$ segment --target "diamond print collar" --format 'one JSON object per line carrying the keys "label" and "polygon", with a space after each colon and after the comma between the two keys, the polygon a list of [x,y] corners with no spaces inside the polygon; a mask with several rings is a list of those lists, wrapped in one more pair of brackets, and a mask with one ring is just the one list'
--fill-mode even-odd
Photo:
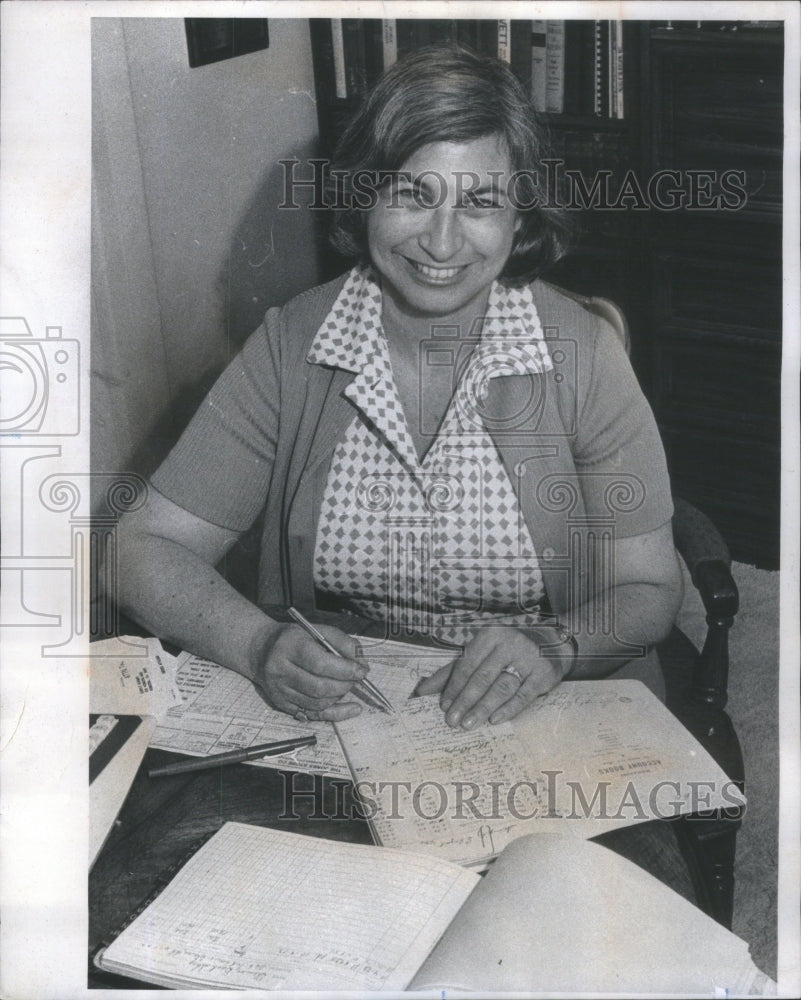
{"label": "diamond print collar", "polygon": [[[394,379],[388,347],[381,320],[382,297],[378,279],[370,266],[358,266],[351,271],[337,299],[320,328],[307,355],[308,361],[354,372],[356,378],[344,388],[344,393],[372,422],[411,472],[418,473],[421,467]],[[430,452],[437,455],[439,439],[456,431],[460,434],[483,430],[483,423],[480,414],[491,377],[516,374],[539,374],[552,366],[530,288],[510,289],[493,282],[479,342],[473,351]]]}
{"label": "diamond print collar", "polygon": [[366,378],[377,378],[385,369],[385,363],[382,356],[386,354],[381,320],[382,296],[378,279],[370,266],[357,265],[350,272],[341,291],[318,331],[307,355],[308,362],[339,368],[356,373],[364,373]]}
{"label": "diamond print collar", "polygon": [[[495,281],[492,286],[489,297],[486,315],[477,352],[481,359],[486,378],[512,374],[539,374],[553,367],[542,327],[529,285],[517,288],[505,286]],[[492,355],[497,365],[486,364]]]}
{"label": "diamond print collar", "polygon": [[[362,374],[364,383],[374,382],[387,375],[388,357],[381,320],[382,294],[378,278],[370,265],[357,265],[351,270],[338,297],[318,331],[307,355],[307,361]],[[495,281],[491,287],[486,314],[477,351],[483,383],[477,398],[483,397],[488,378],[513,374],[539,374],[553,367],[530,287],[509,288]]]}

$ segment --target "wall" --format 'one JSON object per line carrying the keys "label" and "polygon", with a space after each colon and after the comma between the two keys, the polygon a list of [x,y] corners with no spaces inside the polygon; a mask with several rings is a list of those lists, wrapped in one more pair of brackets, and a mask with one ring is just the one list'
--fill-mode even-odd
{"label": "wall", "polygon": [[277,211],[283,190],[278,159],[293,156],[303,159],[313,153],[318,131],[307,20],[270,19],[270,49],[203,67],[189,69],[183,19],[100,19],[93,21],[93,199],[92,458],[94,470],[152,469],[215,375],[270,306],[319,281],[316,222],[311,213]]}

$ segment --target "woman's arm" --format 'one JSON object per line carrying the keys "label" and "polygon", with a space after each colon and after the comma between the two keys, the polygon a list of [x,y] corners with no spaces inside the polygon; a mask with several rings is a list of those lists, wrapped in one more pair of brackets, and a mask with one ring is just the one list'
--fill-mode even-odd
{"label": "woman's arm", "polygon": [[[632,658],[630,653],[621,653],[621,642],[648,647],[666,636],[682,601],[683,585],[670,523],[642,535],[616,540],[614,557],[615,586],[594,595],[574,611],[578,657],[564,656],[564,649],[542,653],[540,648],[554,643],[554,629],[519,629],[502,626],[481,627],[454,665],[436,673],[417,688],[419,695],[441,691],[440,702],[449,725],[473,728],[488,720],[495,724],[512,718],[563,679],[583,679],[604,677]],[[523,681],[503,670],[508,667],[516,669]],[[603,622],[611,623],[611,628],[601,627]]]}
{"label": "woman's arm", "polygon": [[229,585],[215,568],[237,539],[237,533],[194,516],[151,488],[147,502],[140,510],[127,514],[119,524],[118,540],[121,571],[114,597],[122,609],[155,635],[241,673],[255,683],[272,706],[293,715],[302,709],[310,718],[343,719],[359,713],[358,703],[336,703],[366,671],[363,663],[354,662],[355,642],[338,629],[320,627],[344,658],[330,655],[297,626],[276,622]]}

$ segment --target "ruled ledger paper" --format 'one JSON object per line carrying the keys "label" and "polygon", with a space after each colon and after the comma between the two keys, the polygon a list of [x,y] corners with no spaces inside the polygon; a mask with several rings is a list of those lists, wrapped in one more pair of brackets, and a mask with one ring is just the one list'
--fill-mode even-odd
{"label": "ruled ledger paper", "polygon": [[194,986],[298,990],[404,989],[479,880],[475,874],[421,855],[342,843],[236,823],[227,823],[197,852],[153,903],[101,955],[102,968],[167,986]]}

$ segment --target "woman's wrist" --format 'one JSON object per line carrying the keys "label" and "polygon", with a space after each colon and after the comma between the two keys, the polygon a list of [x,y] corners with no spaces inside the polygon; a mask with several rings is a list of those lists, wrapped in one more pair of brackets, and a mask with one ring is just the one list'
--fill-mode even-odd
{"label": "woman's wrist", "polygon": [[536,642],[542,655],[550,661],[562,680],[568,679],[579,658],[579,648],[577,636],[574,632],[562,623],[558,621],[536,631]]}
{"label": "woman's wrist", "polygon": [[578,661],[579,655],[579,648],[577,636],[574,632],[562,623],[558,623],[555,630],[556,634],[560,640],[560,644],[558,656],[561,662],[566,662],[566,666],[562,675],[563,680],[568,678],[572,672]]}
{"label": "woman's wrist", "polygon": [[270,617],[262,612],[259,621],[253,630],[246,646],[244,661],[241,665],[240,672],[253,682],[259,684],[263,679],[263,666],[279,634],[287,625]]}

